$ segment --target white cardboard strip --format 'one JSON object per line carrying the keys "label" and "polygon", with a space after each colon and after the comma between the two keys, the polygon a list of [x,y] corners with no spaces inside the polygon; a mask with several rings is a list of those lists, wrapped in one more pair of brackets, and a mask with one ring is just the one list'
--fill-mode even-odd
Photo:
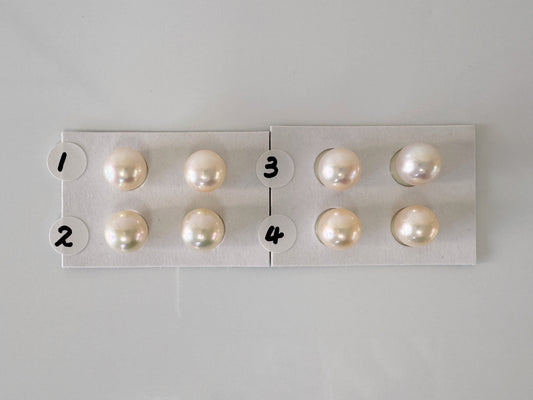
{"label": "white cardboard strip", "polygon": [[[345,126],[331,127],[271,127],[271,149],[286,151],[294,163],[294,175],[286,186],[271,189],[271,213],[286,216],[295,223],[295,243],[286,250],[270,254],[258,241],[259,225],[269,214],[269,190],[257,177],[257,162],[269,146],[269,132],[63,132],[63,141],[78,144],[87,155],[87,170],[78,180],[62,182],[62,215],[80,218],[87,226],[90,238],[86,248],[76,255],[62,255],[63,267],[152,267],[175,266],[269,266],[330,266],[383,265],[462,265],[475,264],[476,252],[475,219],[475,133],[473,125],[457,126],[399,126],[377,127]],[[428,142],[438,148],[444,161],[440,176],[430,184],[409,188],[397,184],[390,175],[389,162],[394,153],[402,147],[412,142]],[[341,192],[330,191],[319,183],[314,174],[314,160],[324,149],[347,146],[358,154],[362,163],[362,176],[354,188]],[[440,223],[440,231],[435,241],[424,247],[408,248],[397,243],[390,232],[390,221],[395,212],[408,205],[424,205],[435,211]],[[315,221],[322,211],[332,207],[343,207],[356,212],[364,228],[360,241],[350,250],[333,251],[324,247],[317,239],[314,230]],[[226,235],[221,245],[213,251],[203,252],[191,250],[182,243],[179,232],[182,218],[189,210],[201,207],[210,208],[223,218],[226,228]],[[119,210],[131,209],[140,212],[149,223],[149,239],[141,250],[130,254],[115,253],[104,241],[103,228],[108,217]],[[127,192],[122,192],[110,186],[103,177],[102,167],[106,156],[118,147],[129,147],[141,152],[149,166],[148,178],[140,188]],[[195,192],[186,185],[183,175],[183,167],[186,159],[193,151],[209,148],[224,157],[228,171],[226,180],[220,189],[209,193]]]}
{"label": "white cardboard strip", "polygon": [[[63,182],[63,215],[76,217],[84,221],[89,230],[90,238],[86,248],[77,255],[62,255],[63,267],[153,267],[176,266],[238,266],[269,267],[269,255],[257,240],[257,227],[268,216],[269,202],[268,189],[256,177],[256,161],[268,148],[269,131],[261,132],[91,132],[71,131],[63,133],[63,141],[77,144],[85,151],[88,160],[86,172],[77,180]],[[183,217],[188,211],[201,207],[211,209],[221,216],[225,223],[226,233],[222,245],[211,251],[196,251],[185,247],[180,236],[180,227]],[[125,209],[135,210],[144,216],[149,226],[149,237],[142,249],[130,254],[118,254],[108,247],[104,239],[104,223],[115,212]],[[148,178],[140,188],[125,193],[110,186],[104,178],[102,169],[106,156],[118,147],[129,147],[141,152],[148,164]],[[208,149],[217,152],[225,161],[227,168],[226,180],[220,188],[210,193],[195,192],[185,182],[183,172],[185,160],[193,151]]]}
{"label": "white cardboard strip", "polygon": [[[272,254],[272,266],[345,266],[368,265],[468,265],[475,264],[476,256],[475,130],[473,125],[456,126],[339,126],[335,127],[305,126],[272,126],[271,131],[272,149],[279,149],[288,153],[295,162],[294,177],[285,187],[271,189],[271,213],[285,215],[296,223],[297,237],[293,246],[285,252]],[[396,151],[408,144],[416,142],[426,142],[435,146],[442,155],[442,171],[434,182],[416,187],[404,187],[394,181],[389,170],[389,162]],[[334,192],[321,185],[315,177],[313,166],[316,158],[323,150],[336,147],[346,147],[352,149],[360,158],[362,165],[362,176],[354,187],[342,192]],[[423,205],[432,209],[439,219],[440,229],[437,238],[425,247],[410,248],[397,243],[390,231],[390,221],[397,210],[409,205]],[[358,243],[348,250],[336,251],[328,249],[318,241],[314,229],[316,219],[322,211],[334,207],[344,207],[356,213],[362,223],[362,236]]]}

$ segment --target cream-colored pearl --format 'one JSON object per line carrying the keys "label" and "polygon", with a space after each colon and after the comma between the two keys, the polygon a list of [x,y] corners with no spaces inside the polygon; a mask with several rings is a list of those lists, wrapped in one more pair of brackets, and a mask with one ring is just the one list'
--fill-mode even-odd
{"label": "cream-colored pearl", "polygon": [[106,180],[112,185],[123,191],[127,191],[135,189],[144,183],[147,176],[148,168],[145,160],[141,154],[133,149],[125,148],[118,148],[109,155],[105,161],[104,166],[104,175]]}
{"label": "cream-colored pearl", "polygon": [[414,143],[406,146],[399,150],[392,158],[390,167],[393,178],[402,185],[407,186],[413,186],[428,183],[434,180],[438,175],[441,169],[442,162],[441,157],[437,149],[432,145],[425,143]]}
{"label": "cream-colored pearl", "polygon": [[342,191],[350,188],[359,180],[361,173],[361,164],[358,156],[351,150],[344,148],[332,148],[324,151],[316,158],[314,167],[316,176],[320,183],[329,189],[336,191]]}
{"label": "cream-colored pearl", "polygon": [[361,172],[361,164],[358,156],[350,150],[345,148],[334,148],[323,151],[317,158],[315,162],[315,174],[319,181],[326,187],[331,190],[340,191],[348,189],[354,185],[359,179]]}
{"label": "cream-colored pearl", "polygon": [[357,216],[349,210],[341,208],[333,208],[327,210],[320,214],[316,221],[315,230],[318,239],[328,248],[336,250],[341,250],[349,248],[355,245],[360,238],[361,234],[361,225]]}
{"label": "cream-colored pearl", "polygon": [[181,227],[181,236],[185,244],[189,247],[196,250],[211,250],[218,246],[222,241],[225,233],[225,229],[223,221],[218,214],[208,209],[202,208],[191,210],[184,218]]}
{"label": "cream-colored pearl", "polygon": [[422,206],[408,206],[398,211],[394,216],[391,223],[391,231],[396,240],[402,244],[411,247],[417,247],[426,245],[436,238],[439,228],[439,223],[437,217],[429,208]]}
{"label": "cream-colored pearl", "polygon": [[199,150],[190,155],[185,162],[184,173],[186,181],[190,187],[197,191],[204,192],[209,192],[214,190],[221,186],[226,176],[226,166],[224,160],[215,152],[208,150]]}
{"label": "cream-colored pearl", "polygon": [[141,248],[145,242],[148,236],[148,226],[144,218],[138,213],[134,211],[127,210],[115,213],[108,219],[105,225],[105,239],[108,245],[114,250],[122,253],[133,252]]}

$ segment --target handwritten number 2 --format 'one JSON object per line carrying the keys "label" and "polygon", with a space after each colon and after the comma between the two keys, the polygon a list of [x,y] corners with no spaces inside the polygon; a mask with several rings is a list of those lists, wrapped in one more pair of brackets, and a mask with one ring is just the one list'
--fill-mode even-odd
{"label": "handwritten number 2", "polygon": [[277,175],[279,171],[277,166],[277,162],[278,162],[277,158],[273,156],[266,157],[268,162],[265,166],[265,169],[270,169],[273,171],[271,172],[265,172],[263,175],[267,178],[273,178]]}
{"label": "handwritten number 2", "polygon": [[55,246],[58,247],[62,245],[66,247],[72,247],[74,243],[70,242],[67,242],[66,239],[70,237],[72,234],[72,230],[69,226],[65,225],[63,225],[57,229],[59,233],[65,233],[55,242]]}

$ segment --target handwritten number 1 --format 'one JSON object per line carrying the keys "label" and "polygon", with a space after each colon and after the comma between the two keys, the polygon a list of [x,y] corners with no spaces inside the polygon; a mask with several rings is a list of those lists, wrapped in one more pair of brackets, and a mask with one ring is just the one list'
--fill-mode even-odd
{"label": "handwritten number 1", "polygon": [[62,172],[63,168],[64,168],[64,164],[66,160],[67,154],[66,152],[63,152],[60,159],[58,167],[58,171],[61,172]]}

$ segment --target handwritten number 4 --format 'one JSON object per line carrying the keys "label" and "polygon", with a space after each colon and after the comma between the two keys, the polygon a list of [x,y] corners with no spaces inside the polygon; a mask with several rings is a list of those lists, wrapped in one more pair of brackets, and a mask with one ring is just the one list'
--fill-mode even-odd
{"label": "handwritten number 4", "polygon": [[268,163],[265,165],[265,169],[270,169],[273,171],[271,172],[265,172],[263,175],[267,178],[274,178],[278,173],[277,161],[278,161],[276,157],[272,156],[268,156],[267,159]]}
{"label": "handwritten number 4", "polygon": [[280,229],[278,226],[274,227],[275,226],[270,226],[267,231],[265,238],[266,241],[271,241],[275,244],[278,244],[278,240],[284,237],[284,233],[280,231]]}

